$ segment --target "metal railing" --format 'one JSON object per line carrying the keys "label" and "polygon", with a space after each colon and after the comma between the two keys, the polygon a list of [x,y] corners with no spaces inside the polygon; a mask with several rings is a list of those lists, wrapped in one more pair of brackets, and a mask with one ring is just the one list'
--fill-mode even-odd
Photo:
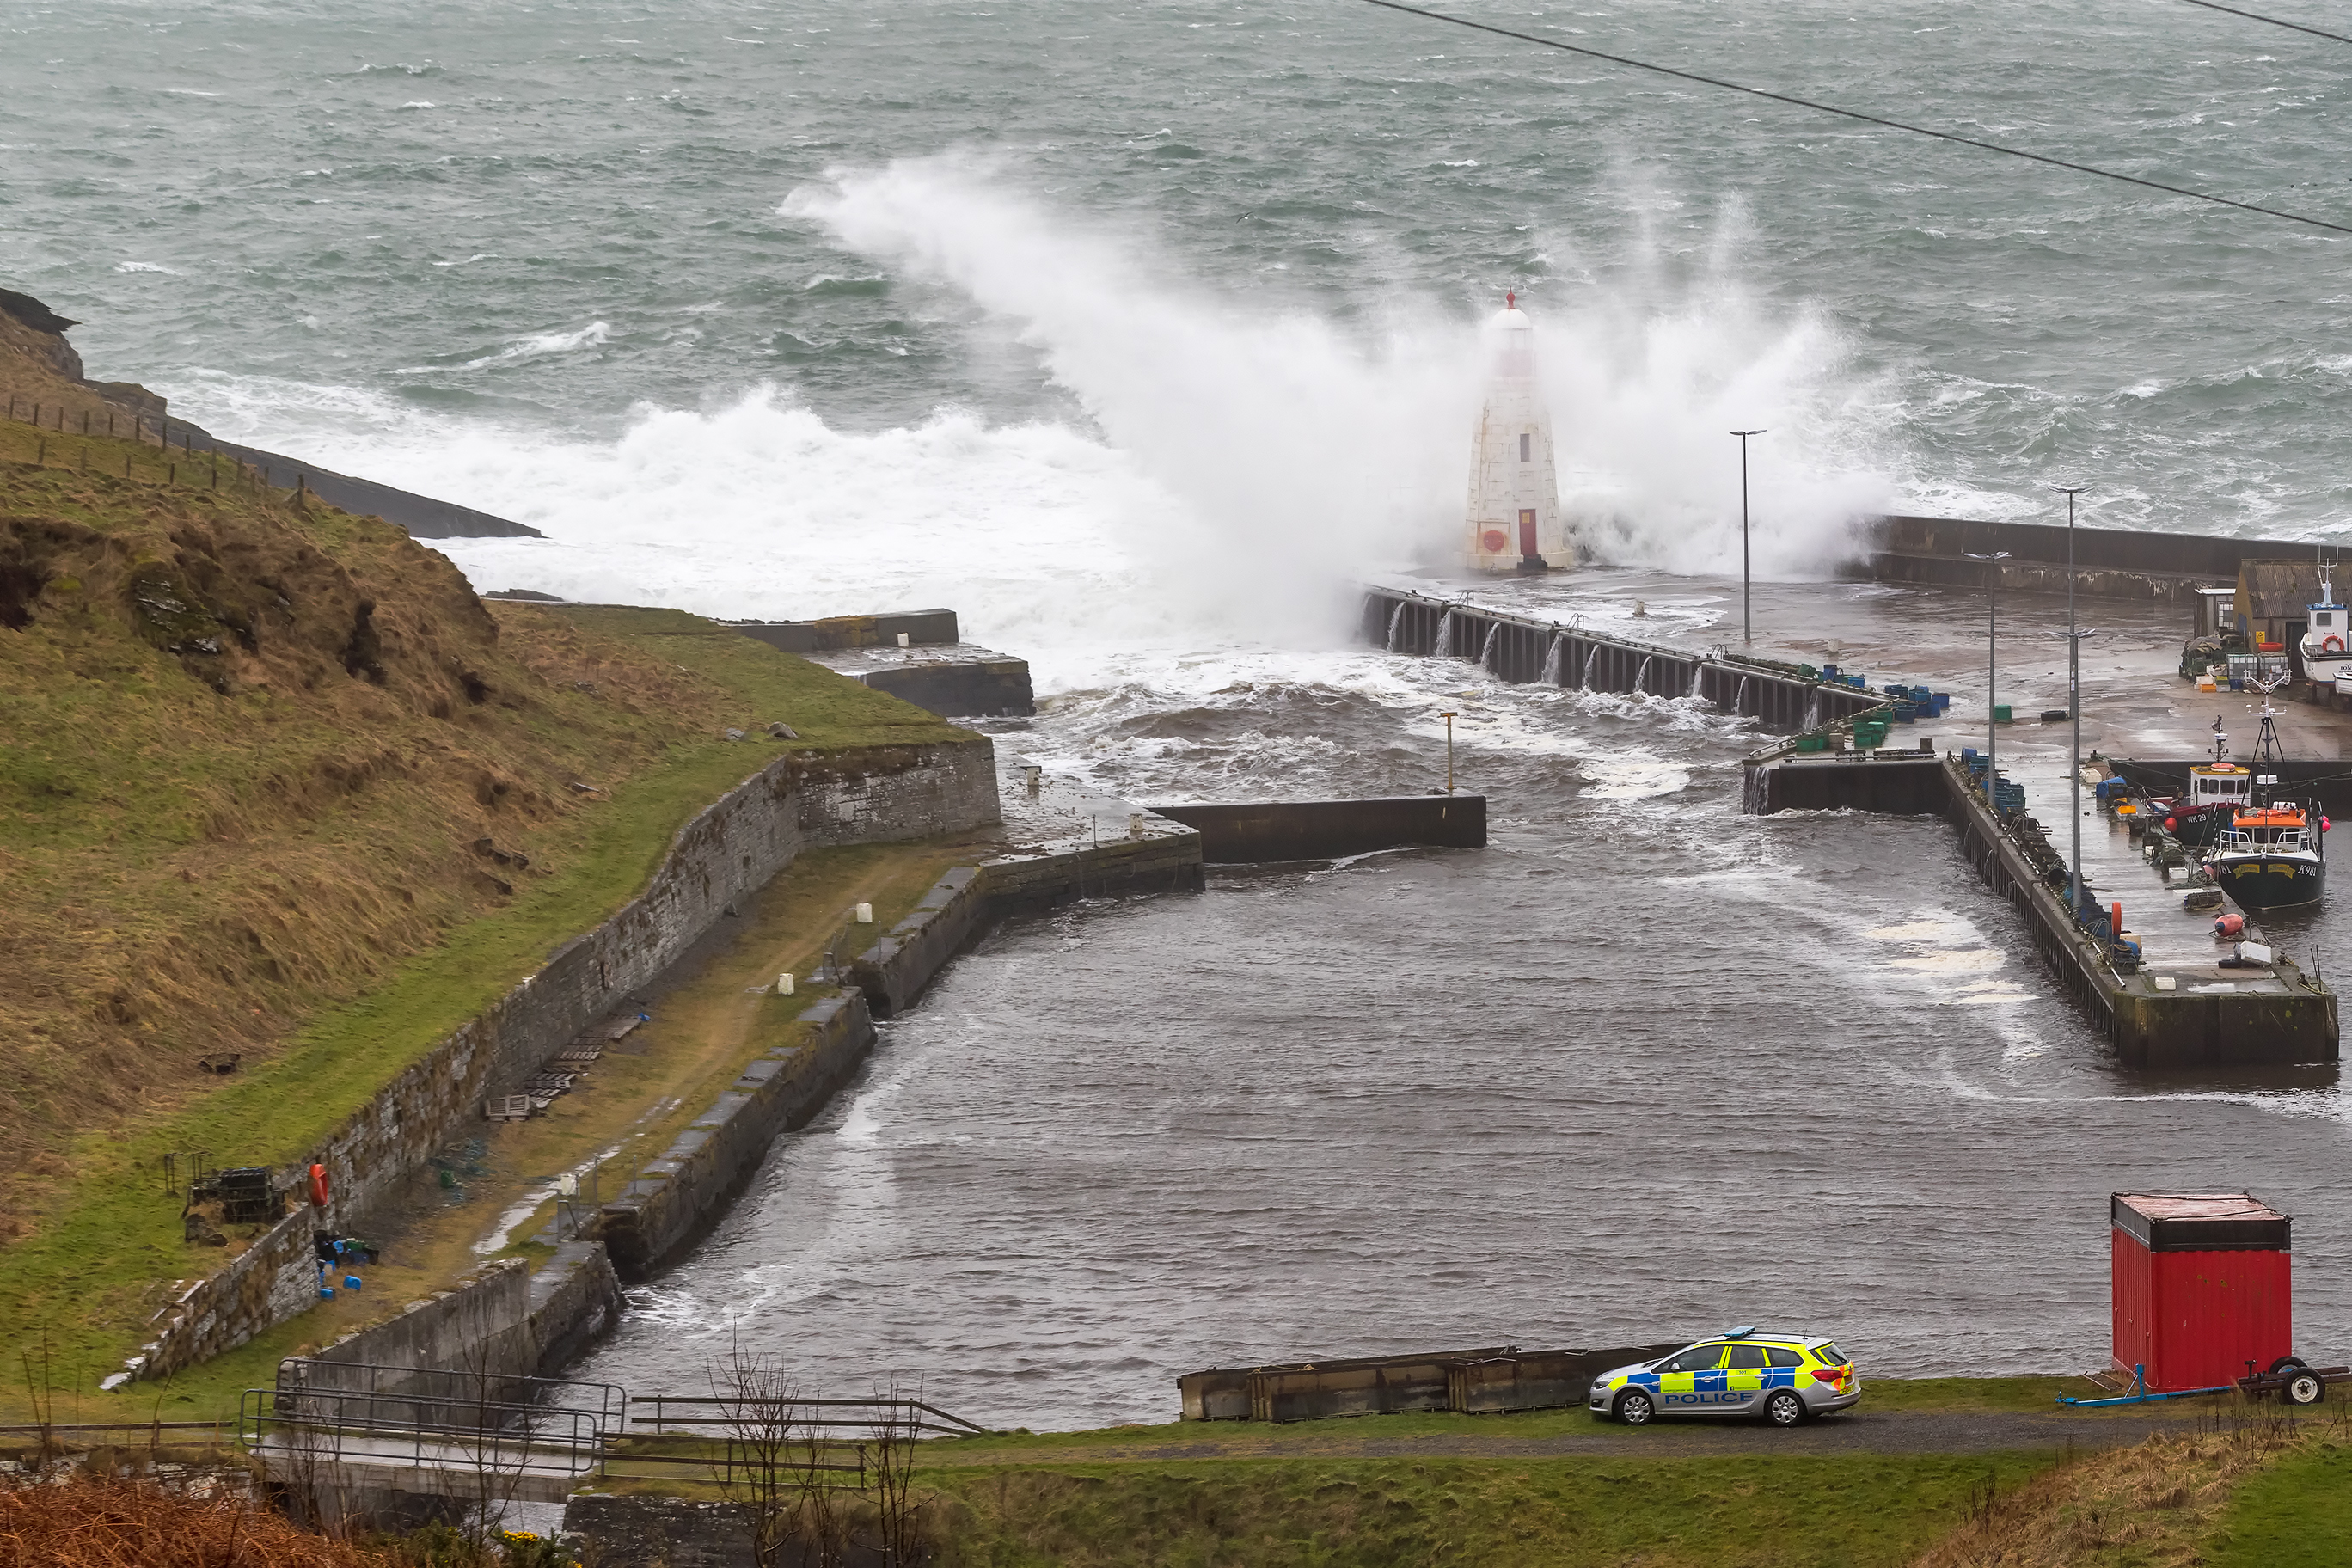
{"label": "metal railing", "polygon": [[625,1428],[629,1397],[623,1387],[611,1384],[459,1370],[412,1368],[298,1357],[280,1362],[278,1389],[280,1405],[309,1393],[365,1394],[391,1402],[404,1400],[419,1407],[412,1421],[476,1426],[472,1413],[485,1407],[520,1407],[583,1413],[592,1417],[599,1431],[616,1433]]}
{"label": "metal railing", "polygon": [[[653,1394],[628,1396],[637,1433],[677,1432],[691,1433],[710,1429],[740,1433],[748,1426],[772,1422],[812,1429],[845,1428],[870,1431],[886,1427],[919,1436],[926,1431],[943,1436],[990,1436],[989,1430],[915,1398],[821,1399],[817,1398],[760,1399],[737,1396],[685,1396]],[[863,1415],[831,1413],[863,1411]]]}
{"label": "metal railing", "polygon": [[310,1467],[394,1467],[483,1477],[554,1476],[575,1479],[593,1473],[603,1461],[606,1433],[593,1412],[538,1405],[479,1402],[468,1408],[468,1419],[417,1419],[417,1415],[454,1409],[403,1394],[307,1388],[297,1391],[251,1389],[241,1398],[237,1427],[239,1444],[267,1465],[297,1474]]}
{"label": "metal railing", "polygon": [[331,1467],[380,1467],[436,1471],[468,1489],[530,1477],[661,1476],[726,1482],[751,1473],[790,1471],[852,1476],[856,1488],[866,1486],[872,1449],[924,1437],[988,1436],[990,1430],[917,1398],[826,1399],[627,1394],[616,1384],[297,1359],[282,1363],[280,1385],[244,1393],[233,1433],[239,1446],[290,1482]]}

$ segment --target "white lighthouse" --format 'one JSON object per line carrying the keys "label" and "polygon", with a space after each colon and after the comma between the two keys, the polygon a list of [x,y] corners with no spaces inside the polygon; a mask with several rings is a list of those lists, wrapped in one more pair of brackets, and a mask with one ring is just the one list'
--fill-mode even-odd
{"label": "white lighthouse", "polygon": [[1506,309],[1488,322],[1489,369],[1475,441],[1465,537],[1465,563],[1471,570],[1492,573],[1546,570],[1554,559],[1566,562],[1566,546],[1559,519],[1551,422],[1536,376],[1533,323],[1516,306],[1516,293],[1507,293]]}

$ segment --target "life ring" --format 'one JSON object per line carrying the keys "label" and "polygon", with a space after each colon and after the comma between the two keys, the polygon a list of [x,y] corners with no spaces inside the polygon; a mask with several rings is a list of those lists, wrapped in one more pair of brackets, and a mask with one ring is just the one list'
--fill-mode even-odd
{"label": "life ring", "polygon": [[2345,651],[2346,644],[2343,637],[2331,634],[2323,639],[2322,652],[2331,654],[2339,654]]}
{"label": "life ring", "polygon": [[330,1187],[326,1167],[321,1163],[312,1163],[309,1170],[309,1181],[310,1198],[314,1206],[325,1207],[330,1200]]}

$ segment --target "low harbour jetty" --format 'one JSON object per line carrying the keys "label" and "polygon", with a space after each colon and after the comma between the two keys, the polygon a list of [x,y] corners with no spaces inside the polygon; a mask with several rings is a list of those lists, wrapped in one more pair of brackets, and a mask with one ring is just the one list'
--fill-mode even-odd
{"label": "low harbour jetty", "polygon": [[[2192,912],[2158,868],[2126,898],[2109,899],[2111,885],[2082,922],[2067,910],[2067,868],[2020,795],[2005,800],[1998,821],[1966,755],[1860,761],[1825,754],[1798,754],[1783,744],[1748,759],[1746,795],[1751,812],[1840,808],[1942,816],[1959,830],[1967,857],[1986,884],[2007,899],[2051,968],[2101,1026],[2125,1065],[2135,1068],[2208,1070],[2334,1064],[2338,1058],[2337,999],[2330,987],[2287,954],[2257,943],[2265,960],[2247,965],[2209,936],[2210,916],[2240,913],[2218,891]],[[2085,872],[2116,876],[2105,826],[2093,842],[2104,865],[2086,860]],[[2118,931],[2111,914],[2129,902],[2137,930]],[[2139,946],[2137,960],[2118,953],[2125,938]]]}
{"label": "low harbour jetty", "polygon": [[1694,652],[1596,632],[1575,618],[1563,622],[1524,616],[1396,588],[1369,589],[1362,608],[1362,638],[1376,647],[1412,657],[1443,657],[1468,660],[1507,684],[1539,683],[1571,689],[1705,700],[1727,713],[1755,719],[1770,731],[1806,731],[1872,712],[1885,704],[1885,697],[1809,666],[1751,658],[1724,649]]}

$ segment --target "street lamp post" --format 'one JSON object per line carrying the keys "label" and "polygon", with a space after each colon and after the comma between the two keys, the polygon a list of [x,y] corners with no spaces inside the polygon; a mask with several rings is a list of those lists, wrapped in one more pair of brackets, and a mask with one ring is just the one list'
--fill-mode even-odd
{"label": "street lamp post", "polygon": [[1749,561],[1749,497],[1748,451],[1748,437],[1766,432],[1759,428],[1729,432],[1741,439],[1742,499],[1743,634],[1744,641],[1752,644],[1752,616]]}
{"label": "street lamp post", "polygon": [[1997,604],[1999,562],[2010,558],[2010,552],[1998,552],[1986,553],[1966,552],[1967,558],[1988,563],[1989,616],[1988,741],[1988,763],[1985,790],[1988,805],[1997,824],[2000,816],[1998,793],[1999,774],[1997,761]]}
{"label": "street lamp post", "polygon": [[2081,634],[2076,625],[2075,598],[2074,528],[2075,497],[2085,488],[2081,486],[2061,486],[2068,502],[2068,574],[2069,709],[2072,732],[2070,773],[2070,786],[2073,812],[2073,916],[2079,921],[2083,907],[2081,778],[2083,764],[2080,739],[2079,647]]}

